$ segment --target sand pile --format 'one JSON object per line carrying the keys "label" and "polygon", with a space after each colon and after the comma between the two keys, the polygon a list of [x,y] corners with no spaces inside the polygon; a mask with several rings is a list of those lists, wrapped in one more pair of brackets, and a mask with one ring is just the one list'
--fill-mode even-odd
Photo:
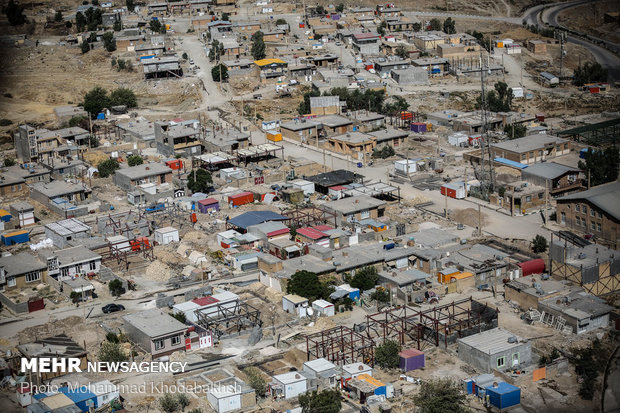
{"label": "sand pile", "polygon": [[158,261],[154,261],[146,268],[145,275],[148,279],[155,281],[159,281],[164,282],[169,280],[173,275],[171,270],[169,266],[162,262]]}
{"label": "sand pile", "polygon": [[[474,227],[477,227],[479,224],[479,217],[478,210],[471,208],[465,208],[467,209],[458,210],[453,214],[452,218],[458,223]],[[480,218],[484,227],[487,223],[487,216],[484,212],[480,212]]]}

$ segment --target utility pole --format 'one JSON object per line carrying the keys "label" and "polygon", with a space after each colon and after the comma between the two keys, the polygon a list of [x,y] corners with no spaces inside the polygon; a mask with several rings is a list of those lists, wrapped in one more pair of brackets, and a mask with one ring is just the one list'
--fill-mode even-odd
{"label": "utility pole", "polygon": [[567,34],[563,31],[559,31],[560,43],[560,51],[561,49],[560,56],[560,82],[562,77],[563,71],[563,67],[564,47],[564,43],[566,35]]}
{"label": "utility pole", "polygon": [[481,211],[481,206],[482,205],[478,204],[478,235],[481,236],[482,236],[482,228]]}
{"label": "utility pole", "polygon": [[548,200],[549,196],[548,189],[548,180],[545,180],[545,206],[544,219],[544,223],[545,227],[547,225],[548,213]]}

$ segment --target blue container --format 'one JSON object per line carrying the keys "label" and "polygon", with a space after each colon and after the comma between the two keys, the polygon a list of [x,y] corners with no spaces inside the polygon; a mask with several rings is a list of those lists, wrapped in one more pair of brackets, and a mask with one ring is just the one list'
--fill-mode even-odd
{"label": "blue container", "polygon": [[386,250],[390,250],[394,248],[395,248],[395,243],[393,242],[389,242],[391,243],[387,243],[383,245],[383,249]]}
{"label": "blue container", "polygon": [[1,237],[1,241],[5,246],[9,246],[21,243],[29,243],[29,232],[25,230],[20,231],[16,231],[11,233],[3,234]]}
{"label": "blue container", "polygon": [[520,403],[520,388],[517,387],[505,382],[499,382],[497,387],[490,386],[486,388],[486,392],[488,395],[490,404],[502,410],[512,406],[519,405]]}
{"label": "blue container", "polygon": [[466,393],[467,394],[473,394],[474,392],[474,381],[470,379],[467,379],[463,381],[464,390]]}

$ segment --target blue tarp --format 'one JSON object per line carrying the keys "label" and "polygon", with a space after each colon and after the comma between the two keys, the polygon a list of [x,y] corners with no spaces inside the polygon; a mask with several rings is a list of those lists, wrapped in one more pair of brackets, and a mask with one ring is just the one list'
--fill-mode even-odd
{"label": "blue tarp", "polygon": [[517,162],[500,157],[497,157],[493,160],[496,162],[521,169],[525,169],[529,166],[518,162]]}
{"label": "blue tarp", "polygon": [[247,229],[249,226],[256,225],[269,221],[282,221],[287,219],[287,217],[276,213],[271,211],[250,211],[235,217],[229,220],[228,223],[242,229]]}

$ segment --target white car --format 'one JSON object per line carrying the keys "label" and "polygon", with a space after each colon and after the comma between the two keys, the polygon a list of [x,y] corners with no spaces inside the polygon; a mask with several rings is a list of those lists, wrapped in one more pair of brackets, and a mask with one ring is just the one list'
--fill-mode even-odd
{"label": "white car", "polygon": [[194,63],[193,59],[189,59],[189,64],[191,65],[195,64]]}

